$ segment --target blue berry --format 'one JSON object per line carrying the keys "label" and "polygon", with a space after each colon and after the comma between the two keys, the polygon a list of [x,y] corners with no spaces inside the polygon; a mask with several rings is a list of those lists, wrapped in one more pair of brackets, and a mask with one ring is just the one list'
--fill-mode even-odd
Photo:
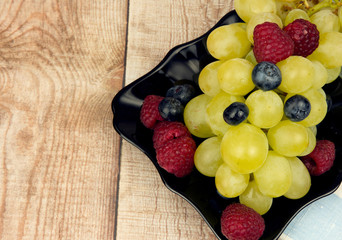
{"label": "blue berry", "polygon": [[246,104],[239,102],[234,102],[225,109],[223,113],[223,117],[225,121],[226,122],[230,125],[237,125],[244,121],[248,116],[249,114],[249,110]]}
{"label": "blue berry", "polygon": [[284,112],[286,116],[286,117],[292,121],[296,122],[304,120],[309,114],[311,110],[311,105],[308,99],[301,95],[295,95],[287,99],[287,100],[284,105]]}
{"label": "blue berry", "polygon": [[254,68],[252,72],[252,80],[255,85],[260,89],[264,91],[272,90],[277,88],[281,83],[282,79],[281,72],[278,67],[274,64],[270,62],[259,62]]}
{"label": "blue berry", "polygon": [[170,121],[182,121],[183,117],[184,107],[180,101],[178,99],[170,97],[165,97],[159,104],[158,108],[159,112],[163,119]]}
{"label": "blue berry", "polygon": [[183,105],[184,106],[193,98],[195,97],[196,91],[194,87],[190,84],[183,84],[181,85],[176,85],[168,89],[168,90],[166,93],[166,97],[172,97],[179,100]]}

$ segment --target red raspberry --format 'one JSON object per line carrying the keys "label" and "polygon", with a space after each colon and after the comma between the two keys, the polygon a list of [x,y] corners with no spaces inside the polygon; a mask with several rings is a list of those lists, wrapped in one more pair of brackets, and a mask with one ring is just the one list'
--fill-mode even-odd
{"label": "red raspberry", "polygon": [[191,135],[187,128],[183,123],[179,122],[177,122],[163,121],[156,124],[155,129],[154,127],[153,140],[154,148],[157,149],[162,146],[166,144],[167,144],[167,142],[175,138],[177,138],[185,136],[191,137]]}
{"label": "red raspberry", "polygon": [[140,120],[143,124],[144,126],[148,128],[153,129],[155,125],[158,121],[163,121],[163,119],[160,114],[158,108],[159,104],[164,97],[159,96],[155,95],[149,95],[145,97],[143,104],[140,111]]}
{"label": "red raspberry", "polygon": [[306,20],[302,19],[296,19],[296,20],[289,24],[284,28],[284,31],[290,36],[294,43],[294,55],[296,55],[306,57],[309,55],[318,47],[319,43],[319,32],[317,29],[316,25]]}
{"label": "red raspberry", "polygon": [[168,172],[173,174],[177,177],[183,177],[187,175],[192,171],[194,164],[194,156],[196,145],[192,138],[187,136],[182,137],[173,139],[163,146],[156,149],[156,156],[158,164],[164,169]]}
{"label": "red raspberry", "polygon": [[260,214],[255,211],[255,210],[244,205],[239,203],[234,203],[227,206],[223,212],[221,218],[221,231],[224,236],[230,240],[257,240],[261,237],[263,233],[265,228],[265,224],[264,220]]}
{"label": "red raspberry", "polygon": [[309,154],[303,157],[301,157],[301,159],[309,171],[310,174],[314,176],[318,176],[328,171],[332,166],[334,162],[335,158],[335,147],[334,143],[328,140],[320,140],[318,141],[317,141],[316,145],[313,151]]}
{"label": "red raspberry", "polygon": [[285,32],[275,23],[267,22],[262,23],[256,26],[253,33],[254,45],[253,51],[256,59],[259,62],[266,61],[271,62],[275,64],[280,61],[285,59],[293,54],[294,48],[294,44],[292,40],[289,35]]}

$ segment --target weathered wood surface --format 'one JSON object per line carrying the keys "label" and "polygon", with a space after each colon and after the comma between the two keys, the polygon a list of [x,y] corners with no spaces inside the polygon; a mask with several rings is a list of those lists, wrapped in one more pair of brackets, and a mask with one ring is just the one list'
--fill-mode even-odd
{"label": "weathered wood surface", "polygon": [[113,130],[112,123],[111,100],[122,86],[126,40],[127,1],[60,1],[8,0],[0,2],[0,132],[1,136],[0,147],[0,239],[6,240],[21,239],[113,239],[115,228],[115,214],[117,194],[118,161],[120,149],[120,138]]}

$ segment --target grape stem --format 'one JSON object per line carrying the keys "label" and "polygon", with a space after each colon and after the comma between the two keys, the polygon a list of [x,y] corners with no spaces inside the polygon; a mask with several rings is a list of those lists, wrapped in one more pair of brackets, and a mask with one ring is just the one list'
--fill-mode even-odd
{"label": "grape stem", "polygon": [[[309,8],[307,12],[309,16],[317,12],[323,8],[329,7],[333,9],[338,9],[342,4],[341,0],[323,0],[323,1],[310,8]],[[304,3],[304,4],[306,7],[309,6],[307,0],[305,0]]]}

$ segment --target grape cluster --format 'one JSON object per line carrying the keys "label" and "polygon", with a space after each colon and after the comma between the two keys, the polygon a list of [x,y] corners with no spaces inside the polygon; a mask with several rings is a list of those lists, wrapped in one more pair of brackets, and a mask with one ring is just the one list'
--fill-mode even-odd
{"label": "grape cluster", "polygon": [[[308,170],[299,158],[312,152],[316,144],[317,125],[324,119],[328,109],[326,95],[322,87],[334,81],[341,72],[342,60],[342,35],[341,31],[342,17],[342,8],[329,1],[321,1],[316,5],[309,1],[245,0],[234,0],[235,10],[244,22],[222,26],[212,30],[207,39],[207,49],[216,60],[203,68],[198,79],[199,86],[203,93],[189,101],[184,108],[184,123],[193,135],[204,139],[195,152],[194,160],[197,170],[205,176],[214,177],[218,193],[227,198],[239,197],[240,202],[252,208],[262,215],[270,209],[274,198],[282,196],[291,199],[300,199],[309,191],[311,184],[311,177]],[[258,62],[253,54],[254,42],[254,30],[257,26],[266,22],[276,23],[282,30],[297,19],[303,19],[316,25],[319,35],[319,44],[309,56],[292,55],[276,63],[265,61]],[[329,8],[321,2],[333,4]]]}

